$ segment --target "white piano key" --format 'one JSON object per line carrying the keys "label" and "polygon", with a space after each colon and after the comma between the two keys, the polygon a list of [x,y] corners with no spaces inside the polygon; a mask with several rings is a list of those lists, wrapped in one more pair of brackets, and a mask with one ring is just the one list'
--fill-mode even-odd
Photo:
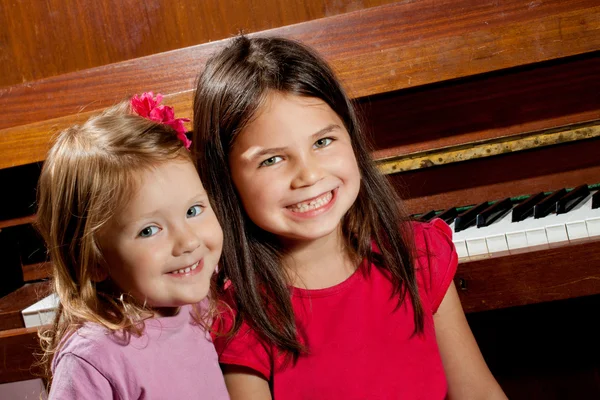
{"label": "white piano key", "polygon": [[56,313],[56,309],[51,309],[53,310],[41,311],[38,313],[41,325],[52,324],[54,320]]}
{"label": "white piano key", "polygon": [[592,201],[590,198],[588,210],[586,210],[584,218],[586,221],[586,226],[588,233],[590,237],[596,236],[600,236],[600,208],[592,209],[591,206]]}
{"label": "white piano key", "polygon": [[569,212],[565,214],[566,218],[565,224],[569,240],[583,239],[589,237],[585,220],[589,216],[592,211],[591,207],[592,199],[592,195],[590,194],[579,204]]}
{"label": "white piano key", "polygon": [[22,315],[25,327],[27,328],[32,327],[40,326],[42,325],[39,313],[37,311],[33,312],[27,312],[22,311]]}
{"label": "white piano key", "polygon": [[511,221],[507,229],[510,231],[507,231],[506,236],[509,250],[519,249],[531,246],[531,244],[529,244],[527,232],[532,232],[530,235],[532,243],[534,243],[534,237],[533,232],[537,229],[539,228],[539,222],[531,217],[519,222],[512,222],[512,216]]}
{"label": "white piano key", "polygon": [[507,243],[510,250],[524,248],[528,246],[527,239],[525,231],[516,231],[514,232],[508,232],[506,235]]}
{"label": "white piano key", "polygon": [[460,240],[458,241],[454,241],[454,244],[459,258],[464,258],[469,256],[469,255],[466,244],[464,240]]}
{"label": "white piano key", "polygon": [[502,251],[508,251],[508,245],[505,235],[505,231],[509,229],[511,217],[510,213],[507,213],[498,220],[488,226],[479,228],[473,227],[466,230],[465,234],[467,237],[467,245],[471,239],[485,238],[486,245],[488,253],[492,253]]}
{"label": "white piano key", "polygon": [[55,294],[51,294],[23,310],[22,311],[22,316],[26,327],[32,327],[39,326],[50,323],[53,321],[59,302],[58,296]]}
{"label": "white piano key", "polygon": [[466,240],[466,244],[469,256],[474,256],[479,255],[488,254],[488,250],[485,238],[483,237],[471,239]]}
{"label": "white piano key", "polygon": [[548,244],[548,240],[547,238],[546,231],[543,226],[539,228],[535,228],[527,230],[526,231],[527,245],[531,247],[531,246],[535,246],[539,245]]}
{"label": "white piano key", "polygon": [[452,238],[454,241],[458,241],[465,240],[465,231],[455,232],[454,227],[455,229],[455,223],[453,220],[453,222],[449,224],[449,226],[451,229],[453,233]]}
{"label": "white piano key", "polygon": [[549,243],[557,243],[569,240],[566,229],[565,225],[559,224],[561,225],[552,225],[546,226],[545,231],[546,229],[547,238]]}
{"label": "white piano key", "polygon": [[591,237],[596,236],[600,236],[600,217],[596,217],[598,218],[591,218],[586,220],[586,224],[589,236]]}
{"label": "white piano key", "polygon": [[489,253],[499,252],[504,251],[508,251],[508,247],[505,234],[498,234],[496,235],[488,236],[486,239],[487,246]]}
{"label": "white piano key", "polygon": [[31,379],[20,381],[4,383],[0,383],[0,399],[4,400],[17,399],[48,400],[48,395],[45,384],[41,379]]}
{"label": "white piano key", "polygon": [[487,227],[479,228],[481,232],[480,234],[486,237],[492,237],[500,234],[504,235],[507,231],[514,230],[510,229],[511,221],[511,213],[509,212],[493,223]]}
{"label": "white piano key", "polygon": [[586,222],[582,220],[578,221],[574,221],[566,223],[567,232],[570,240],[583,239],[588,237],[587,227],[586,226]]}

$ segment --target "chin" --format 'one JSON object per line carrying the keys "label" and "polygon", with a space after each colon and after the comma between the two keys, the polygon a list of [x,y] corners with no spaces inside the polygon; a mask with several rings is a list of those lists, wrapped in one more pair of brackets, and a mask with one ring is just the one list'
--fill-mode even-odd
{"label": "chin", "polygon": [[320,229],[307,229],[299,231],[293,232],[288,232],[281,235],[289,240],[300,241],[314,241],[328,237],[337,233],[339,224],[338,226],[324,228],[319,226]]}
{"label": "chin", "polygon": [[206,299],[210,293],[210,291],[209,289],[206,289],[196,292],[191,300],[188,304],[193,304],[198,303]]}

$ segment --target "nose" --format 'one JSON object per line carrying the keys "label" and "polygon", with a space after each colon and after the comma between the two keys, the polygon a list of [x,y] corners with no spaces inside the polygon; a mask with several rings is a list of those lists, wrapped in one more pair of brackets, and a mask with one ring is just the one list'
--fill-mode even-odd
{"label": "nose", "polygon": [[179,226],[173,228],[173,256],[181,256],[188,253],[192,253],[194,251],[200,246],[202,241],[199,236],[192,227],[190,223],[186,219],[186,222],[184,222]]}
{"label": "nose", "polygon": [[311,186],[323,178],[323,174],[322,170],[318,161],[310,157],[306,157],[296,161],[295,166],[294,164],[295,169],[291,185],[293,189]]}

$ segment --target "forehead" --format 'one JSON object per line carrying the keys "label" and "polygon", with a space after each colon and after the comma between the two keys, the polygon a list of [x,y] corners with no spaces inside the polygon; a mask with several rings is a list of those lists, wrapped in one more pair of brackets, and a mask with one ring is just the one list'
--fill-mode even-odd
{"label": "forehead", "polygon": [[270,147],[277,141],[297,135],[304,136],[313,134],[330,125],[338,125],[343,129],[344,125],[339,116],[321,99],[312,97],[307,97],[275,92],[271,92],[266,98],[253,119],[237,137],[233,147],[239,146],[246,148],[257,145],[265,145]]}
{"label": "forehead", "polygon": [[171,210],[181,203],[187,204],[192,198],[205,193],[204,189],[195,167],[191,161],[179,159],[165,162],[149,168],[140,170],[133,175],[135,187],[131,187],[127,203],[118,210],[114,217],[121,223],[126,223],[137,218],[141,215],[154,212]]}

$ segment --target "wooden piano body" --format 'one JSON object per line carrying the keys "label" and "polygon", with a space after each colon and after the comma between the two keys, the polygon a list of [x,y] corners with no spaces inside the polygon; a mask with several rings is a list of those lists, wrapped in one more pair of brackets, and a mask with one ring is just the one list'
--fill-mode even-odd
{"label": "wooden piano body", "polygon": [[[600,182],[600,4],[594,0],[498,1],[425,1],[404,1],[260,32],[259,35],[280,35],[298,39],[316,48],[331,62],[359,107],[376,148],[375,155],[400,192],[411,214],[475,204]],[[600,237],[577,240],[462,259],[455,279],[466,312],[487,361],[510,398],[597,398],[600,394],[600,346],[593,320],[598,318],[600,286]],[[31,303],[48,272],[31,229],[35,182],[53,133],[130,94],[150,90],[166,94],[166,103],[174,105],[179,115],[190,116],[194,79],[208,56],[226,43],[218,41],[0,89],[0,176],[3,191],[0,223],[3,273],[19,282],[36,282],[0,299],[0,383],[29,378],[37,328],[19,328],[19,310]]]}

